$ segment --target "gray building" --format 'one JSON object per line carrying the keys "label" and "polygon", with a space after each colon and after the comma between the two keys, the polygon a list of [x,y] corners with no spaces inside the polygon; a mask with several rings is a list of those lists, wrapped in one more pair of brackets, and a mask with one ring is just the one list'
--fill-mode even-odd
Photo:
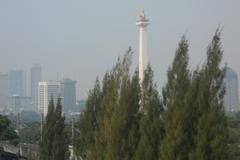
{"label": "gray building", "polygon": [[8,76],[9,92],[9,97],[14,96],[12,95],[22,96],[20,97],[26,96],[26,76],[25,72],[24,72],[21,70],[11,70],[10,72],[9,70]]}
{"label": "gray building", "polygon": [[0,72],[0,109],[2,109],[7,108],[8,104],[9,91],[8,82],[8,74],[1,74]]}
{"label": "gray building", "polygon": [[232,69],[228,67],[226,71],[225,80],[224,78],[225,86],[225,94],[224,101],[225,111],[228,112],[233,112],[240,111],[239,102],[239,95],[238,80],[238,76],[236,72]]}
{"label": "gray building", "polygon": [[14,96],[9,97],[9,106],[10,108],[13,112],[14,113],[16,114],[23,110],[33,110],[31,101],[31,97],[21,97],[17,95],[12,95]]}
{"label": "gray building", "polygon": [[74,112],[76,109],[76,81],[66,78],[67,79],[65,79],[61,82],[61,86],[63,99],[63,104],[64,112]]}
{"label": "gray building", "polygon": [[31,67],[30,71],[31,85],[31,93],[33,108],[37,110],[38,98],[38,84],[42,79],[42,72],[41,65],[39,64],[35,64]]}

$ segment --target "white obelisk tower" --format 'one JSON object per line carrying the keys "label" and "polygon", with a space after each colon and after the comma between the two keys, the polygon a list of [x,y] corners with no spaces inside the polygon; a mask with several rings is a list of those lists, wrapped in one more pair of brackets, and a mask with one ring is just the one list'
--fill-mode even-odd
{"label": "white obelisk tower", "polygon": [[139,28],[139,75],[140,85],[142,84],[144,77],[144,72],[147,67],[148,63],[147,52],[147,26],[149,25],[149,21],[146,17],[144,11],[144,9],[142,9],[139,16],[139,19],[136,24]]}

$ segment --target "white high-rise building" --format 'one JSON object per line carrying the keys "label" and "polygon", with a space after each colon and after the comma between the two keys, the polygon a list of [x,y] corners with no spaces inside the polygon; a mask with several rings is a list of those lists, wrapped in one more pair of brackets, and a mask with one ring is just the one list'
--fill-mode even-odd
{"label": "white high-rise building", "polygon": [[224,101],[225,111],[229,112],[233,112],[240,111],[239,101],[238,80],[238,76],[236,72],[230,68],[227,68],[225,78],[224,80],[225,84],[225,94]]}
{"label": "white high-rise building", "polygon": [[45,118],[48,112],[48,108],[49,102],[51,99],[52,96],[55,104],[56,104],[57,100],[61,93],[61,91],[60,82],[56,81],[43,81],[38,83],[38,110],[42,113]]}
{"label": "white high-rise building", "polygon": [[142,9],[139,16],[139,19],[136,24],[139,28],[139,76],[140,84],[141,84],[144,78],[144,72],[147,67],[148,63],[147,52],[147,27],[149,24],[149,19],[146,18],[144,11],[144,9]]}

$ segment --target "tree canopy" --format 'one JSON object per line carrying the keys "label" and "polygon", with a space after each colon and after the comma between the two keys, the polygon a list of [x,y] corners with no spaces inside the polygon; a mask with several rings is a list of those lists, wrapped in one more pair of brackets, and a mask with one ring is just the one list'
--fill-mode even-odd
{"label": "tree canopy", "polygon": [[9,141],[14,144],[16,145],[18,142],[19,137],[18,136],[16,132],[10,124],[11,124],[11,122],[6,116],[0,115],[0,141]]}
{"label": "tree canopy", "polygon": [[75,150],[81,158],[91,160],[133,160],[131,159],[140,160],[201,160],[225,160],[229,159],[229,146],[234,147],[233,142],[230,146],[227,122],[223,104],[224,88],[223,80],[225,73],[225,67],[221,67],[222,54],[223,54],[219,29],[217,30],[212,40],[207,49],[206,62],[194,70],[189,70],[189,43],[185,36],[182,37],[176,50],[174,60],[167,73],[167,81],[161,92],[154,81],[153,72],[150,65],[146,68],[143,82],[139,82],[138,73],[138,69],[132,74],[130,73],[132,52],[130,48],[123,57],[118,59],[117,63],[113,66],[111,70],[106,72],[102,80],[97,79],[93,88],[89,93],[85,110],[81,113],[79,124],[79,134],[75,140]]}
{"label": "tree canopy", "polygon": [[44,123],[42,136],[42,140],[40,144],[40,159],[43,160],[63,160],[68,159],[68,140],[67,133],[65,130],[65,125],[64,123],[65,117],[62,116],[62,108],[61,99],[59,96],[56,106],[54,105],[54,101],[52,97],[50,101],[48,111],[45,122]]}

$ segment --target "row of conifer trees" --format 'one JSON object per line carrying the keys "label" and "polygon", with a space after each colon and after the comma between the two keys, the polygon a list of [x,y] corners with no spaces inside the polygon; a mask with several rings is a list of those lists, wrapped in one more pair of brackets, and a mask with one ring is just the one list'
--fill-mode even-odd
{"label": "row of conifer trees", "polygon": [[[167,81],[160,94],[157,86],[154,82],[153,72],[149,64],[145,72],[144,81],[139,86],[138,69],[132,74],[130,73],[131,59],[133,53],[130,48],[122,58],[118,60],[111,70],[105,73],[102,83],[97,79],[93,88],[89,93],[86,104],[86,108],[81,115],[78,126],[79,130],[73,140],[74,152],[83,159],[90,160],[229,160],[228,139],[228,132],[225,114],[223,105],[224,87],[223,80],[226,67],[221,67],[221,63],[223,52],[221,46],[220,33],[218,29],[214,35],[212,40],[207,48],[206,60],[204,64],[193,71],[189,69],[189,57],[188,52],[189,44],[184,35],[176,50],[175,57],[172,64],[169,68],[167,74]],[[68,145],[69,139],[65,130],[64,118],[62,114],[61,98],[54,107],[53,98],[49,104],[49,110],[43,128],[43,132],[40,147],[40,159],[45,160],[60,160],[68,159]]]}
{"label": "row of conifer trees", "polygon": [[75,150],[78,155],[87,160],[174,160],[226,160],[229,158],[228,151],[228,133],[223,104],[224,89],[223,80],[226,67],[221,67],[221,62],[223,53],[221,45],[220,35],[220,31],[217,30],[207,48],[206,60],[203,65],[194,70],[189,70],[189,56],[188,52],[189,46],[187,39],[183,36],[176,50],[175,57],[172,64],[169,68],[167,74],[167,81],[160,94],[157,85],[154,83],[153,72],[150,66],[147,67],[142,85],[139,85],[138,70],[136,70],[134,74],[130,74],[132,50],[128,50],[122,59],[119,59],[110,71],[106,72],[102,82],[97,79],[93,88],[89,93],[86,104],[86,107],[80,118],[79,125],[79,134],[74,141]]}

